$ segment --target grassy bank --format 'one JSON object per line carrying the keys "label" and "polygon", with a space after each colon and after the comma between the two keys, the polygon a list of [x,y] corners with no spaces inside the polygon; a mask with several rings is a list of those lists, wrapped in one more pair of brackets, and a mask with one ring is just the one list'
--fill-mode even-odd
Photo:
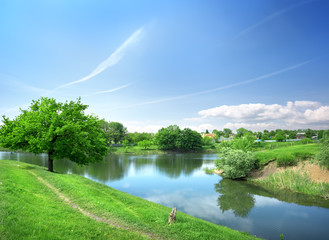
{"label": "grassy bank", "polygon": [[299,145],[287,146],[278,148],[255,152],[255,157],[259,160],[260,164],[264,164],[268,162],[273,160],[277,160],[278,163],[282,162],[282,166],[286,164],[283,162],[287,162],[287,165],[295,165],[293,164],[289,164],[295,162],[298,160],[304,160],[308,158],[313,158],[318,152],[320,148],[319,144],[301,144],[303,145]]}
{"label": "grassy bank", "polygon": [[[159,239],[257,239],[247,234],[239,232],[198,219],[178,211],[176,223],[171,225],[167,224],[169,214],[171,209],[119,191],[76,175],[55,174],[47,172],[44,168],[19,162],[0,160],[0,239]],[[70,200],[63,200],[59,194]],[[50,184],[55,188],[51,189],[46,183]],[[92,214],[87,216],[83,211]],[[54,189],[58,189],[57,193]]]}
{"label": "grassy bank", "polygon": [[297,172],[290,170],[286,170],[282,172],[275,173],[266,178],[257,180],[252,180],[255,182],[267,187],[277,189],[284,189],[315,196],[320,196],[327,199],[329,198],[329,183],[318,183],[311,180],[311,178],[304,173]]}

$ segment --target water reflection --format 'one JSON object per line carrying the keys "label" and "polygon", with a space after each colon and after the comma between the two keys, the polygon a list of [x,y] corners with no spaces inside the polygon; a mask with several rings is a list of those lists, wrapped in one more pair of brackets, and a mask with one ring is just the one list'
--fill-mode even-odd
{"label": "water reflection", "polygon": [[249,191],[246,185],[240,183],[240,181],[235,181],[227,179],[225,179],[220,182],[221,183],[215,184],[215,190],[220,194],[217,200],[218,205],[223,214],[225,211],[232,210],[235,216],[242,217],[246,217],[251,209],[253,208],[255,203],[255,199],[253,195]]}
{"label": "water reflection", "polygon": [[220,210],[224,213],[225,211],[232,210],[236,217],[247,217],[250,211],[254,206],[256,202],[255,200],[255,196],[267,197],[262,199],[262,202],[258,201],[257,204],[258,206],[262,206],[266,205],[271,206],[278,204],[281,202],[295,203],[295,204],[307,206],[315,206],[315,205],[320,207],[329,208],[329,202],[321,198],[303,194],[296,193],[289,191],[280,190],[272,189],[265,188],[245,181],[235,181],[227,179],[223,179],[223,180],[216,184],[215,185],[215,189],[219,194],[217,201]]}
{"label": "water reflection", "polygon": [[106,182],[112,180],[119,180],[125,177],[132,168],[134,172],[142,172],[149,167],[154,167],[157,172],[171,178],[178,178],[182,175],[187,176],[191,175],[194,171],[202,166],[204,159],[196,154],[191,159],[189,154],[175,154],[138,156],[120,155],[111,154],[105,157],[104,161],[89,165],[90,166],[80,166],[71,161],[63,159],[54,161],[54,167],[56,171],[63,173],[73,173],[81,175],[87,175],[94,179],[96,179],[101,182]]}

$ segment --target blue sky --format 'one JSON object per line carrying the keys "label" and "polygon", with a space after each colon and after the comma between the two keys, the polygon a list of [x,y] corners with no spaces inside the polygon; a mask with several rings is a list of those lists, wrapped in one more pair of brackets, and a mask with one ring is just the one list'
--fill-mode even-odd
{"label": "blue sky", "polygon": [[0,5],[0,114],[12,118],[19,114],[19,108],[27,109],[32,100],[42,96],[55,98],[59,101],[74,100],[81,96],[82,102],[89,105],[88,113],[93,113],[106,120],[122,122],[130,132],[137,131],[156,132],[159,128],[174,124],[200,131],[228,128],[235,129],[242,127],[253,130],[310,128],[317,129],[329,129],[329,0],[294,1],[282,0],[224,0],[108,1],[63,1],[59,0],[39,1],[29,1],[1,0]]}

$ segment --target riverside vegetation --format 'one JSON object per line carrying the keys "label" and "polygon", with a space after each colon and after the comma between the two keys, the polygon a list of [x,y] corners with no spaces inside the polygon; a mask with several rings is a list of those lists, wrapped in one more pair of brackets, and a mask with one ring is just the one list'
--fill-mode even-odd
{"label": "riverside vegetation", "polygon": [[168,226],[168,216],[171,209],[116,190],[99,183],[94,182],[83,177],[75,175],[60,174],[52,173],[41,167],[20,162],[0,160],[0,239],[233,239],[258,239],[246,233],[240,232],[201,220],[178,211],[175,223]]}
{"label": "riverside vegetation", "polygon": [[[283,167],[296,166],[299,161],[310,161],[314,164],[321,164],[326,170],[329,165],[329,142],[327,137],[325,137],[320,145],[318,144],[299,144],[293,145],[285,143],[280,143],[280,147],[273,149],[269,148],[260,150],[261,145],[257,143],[253,144],[244,140],[236,140],[224,143],[220,147],[219,153],[220,159],[216,161],[216,167],[220,169],[224,170],[223,177],[231,178],[234,179],[247,177],[251,169],[261,169],[271,161],[275,161],[278,168],[279,167]],[[285,170],[274,173],[267,177],[262,179],[248,179],[254,182],[271,188],[286,189],[293,191],[316,196],[320,196],[325,198],[329,198],[329,182],[317,182],[313,180],[304,172],[293,171],[289,169],[285,169]],[[235,162],[229,159],[235,157]],[[259,151],[252,151],[253,148]],[[243,155],[243,159],[239,157]]]}

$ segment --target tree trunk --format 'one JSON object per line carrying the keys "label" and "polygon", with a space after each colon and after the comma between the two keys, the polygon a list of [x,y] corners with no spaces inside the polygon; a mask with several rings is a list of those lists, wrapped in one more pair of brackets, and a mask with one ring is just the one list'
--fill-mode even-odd
{"label": "tree trunk", "polygon": [[52,156],[49,152],[48,154],[48,171],[53,172],[53,161]]}

